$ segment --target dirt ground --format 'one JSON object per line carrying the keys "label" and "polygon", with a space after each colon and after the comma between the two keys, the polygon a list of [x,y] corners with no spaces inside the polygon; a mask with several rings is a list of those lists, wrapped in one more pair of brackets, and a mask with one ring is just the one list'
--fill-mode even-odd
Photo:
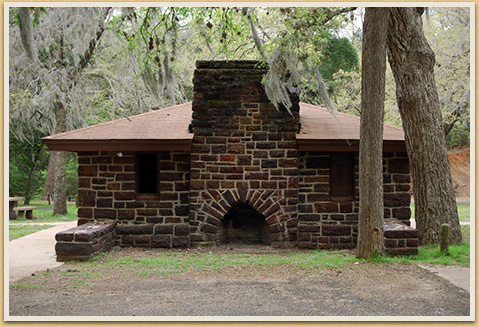
{"label": "dirt ground", "polygon": [[[255,316],[469,316],[470,296],[468,292],[415,265],[351,264],[344,267],[302,270],[286,265],[264,267],[260,266],[239,266],[213,271],[192,271],[185,273],[139,276],[138,268],[126,267],[109,267],[105,265],[85,266],[70,263],[49,272],[20,281],[24,287],[9,288],[9,300],[10,316]],[[137,249],[129,248],[112,252],[114,256],[128,256],[139,259],[154,255],[161,249]],[[269,250],[237,248],[218,248],[205,250],[214,252],[263,253],[267,251],[284,254],[287,250]]]}

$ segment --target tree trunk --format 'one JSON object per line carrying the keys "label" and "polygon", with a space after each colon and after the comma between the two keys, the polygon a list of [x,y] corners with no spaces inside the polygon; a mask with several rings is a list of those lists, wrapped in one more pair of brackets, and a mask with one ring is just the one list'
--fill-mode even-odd
{"label": "tree trunk", "polygon": [[46,201],[48,200],[48,195],[52,196],[53,192],[54,179],[55,169],[55,157],[56,152],[50,152],[47,173],[44,190],[41,200]]}
{"label": "tree trunk", "polygon": [[429,243],[436,244],[440,243],[441,237],[441,224],[448,223],[451,227],[450,239],[451,243],[461,243],[462,239],[446,146],[438,96],[434,76],[435,56],[423,33],[421,16],[423,12],[423,8],[406,8],[392,8],[388,33],[388,56],[390,64],[396,83],[397,100],[402,120],[410,163],[415,203],[415,218],[420,234],[420,245]]}
{"label": "tree trunk", "polygon": [[[55,168],[54,189],[54,208],[53,215],[62,214],[67,214],[66,187],[66,176],[67,152],[56,152]],[[59,133],[65,132],[67,127],[66,124],[66,109],[60,99],[57,99],[56,126],[56,132]]]}
{"label": "tree trunk", "polygon": [[30,16],[30,8],[26,7],[18,8],[17,15],[18,23],[22,44],[24,48],[25,52],[27,56],[33,63],[37,63],[37,53],[35,45],[33,41],[32,24]]}
{"label": "tree trunk", "polygon": [[30,150],[30,154],[31,160],[30,165],[29,174],[27,182],[24,193],[24,205],[30,204],[33,195],[32,184],[34,173],[36,169],[37,162],[38,156],[41,150],[41,148],[39,148],[35,149],[33,146]]}
{"label": "tree trunk", "polygon": [[365,15],[363,35],[362,78],[361,87],[362,93],[361,102],[360,144],[359,161],[359,190],[360,200],[357,255],[358,258],[368,258],[377,253],[383,256],[384,252],[384,232],[383,219],[384,215],[383,194],[383,170],[382,159],[383,127],[385,87],[387,29],[389,14],[389,8],[375,8],[367,7]]}

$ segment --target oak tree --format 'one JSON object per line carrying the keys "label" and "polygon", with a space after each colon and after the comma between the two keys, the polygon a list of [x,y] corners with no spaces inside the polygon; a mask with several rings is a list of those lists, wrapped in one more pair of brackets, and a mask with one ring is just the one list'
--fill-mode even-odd
{"label": "oak tree", "polygon": [[388,58],[396,83],[396,92],[398,105],[402,120],[410,163],[415,203],[415,217],[420,236],[420,244],[440,243],[441,224],[446,223],[450,224],[450,243],[462,243],[462,238],[447,152],[439,99],[435,83],[434,70],[435,56],[424,35],[421,18],[424,8],[408,8],[392,8],[388,32]]}

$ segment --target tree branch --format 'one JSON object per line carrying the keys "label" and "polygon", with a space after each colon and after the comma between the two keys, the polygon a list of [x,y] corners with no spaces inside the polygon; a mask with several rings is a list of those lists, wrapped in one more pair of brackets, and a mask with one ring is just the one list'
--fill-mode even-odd
{"label": "tree branch", "polygon": [[[460,101],[456,106],[452,112],[451,112],[449,121],[443,123],[444,133],[446,137],[451,131],[465,109],[467,102],[465,101]],[[467,100],[469,97],[469,91],[466,97]]]}
{"label": "tree branch", "polygon": [[80,75],[83,70],[87,65],[90,60],[97,45],[102,35],[106,28],[105,22],[112,7],[108,7],[105,12],[99,25],[99,29],[94,37],[90,41],[89,46],[83,55],[78,65],[73,72],[71,77],[75,85],[78,75]]}
{"label": "tree branch", "polygon": [[347,13],[353,11],[357,9],[357,7],[349,7],[345,8],[342,8],[334,11],[328,10],[328,12],[323,20],[318,23],[320,24],[325,24],[331,20],[333,18],[344,13]]}

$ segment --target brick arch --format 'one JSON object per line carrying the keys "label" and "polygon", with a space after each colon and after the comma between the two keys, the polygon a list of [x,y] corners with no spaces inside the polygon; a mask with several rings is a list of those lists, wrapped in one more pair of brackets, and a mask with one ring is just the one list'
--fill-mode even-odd
{"label": "brick arch", "polygon": [[204,201],[200,209],[205,218],[202,226],[200,226],[200,230],[209,234],[216,234],[218,226],[222,221],[225,215],[235,206],[239,204],[245,204],[250,206],[265,217],[265,220],[269,226],[270,234],[281,234],[272,238],[276,240],[282,240],[281,233],[286,229],[281,223],[281,217],[285,215],[278,197],[273,195],[278,191],[272,190],[251,190],[244,192],[232,189],[226,190],[211,190],[202,192],[202,197]]}

